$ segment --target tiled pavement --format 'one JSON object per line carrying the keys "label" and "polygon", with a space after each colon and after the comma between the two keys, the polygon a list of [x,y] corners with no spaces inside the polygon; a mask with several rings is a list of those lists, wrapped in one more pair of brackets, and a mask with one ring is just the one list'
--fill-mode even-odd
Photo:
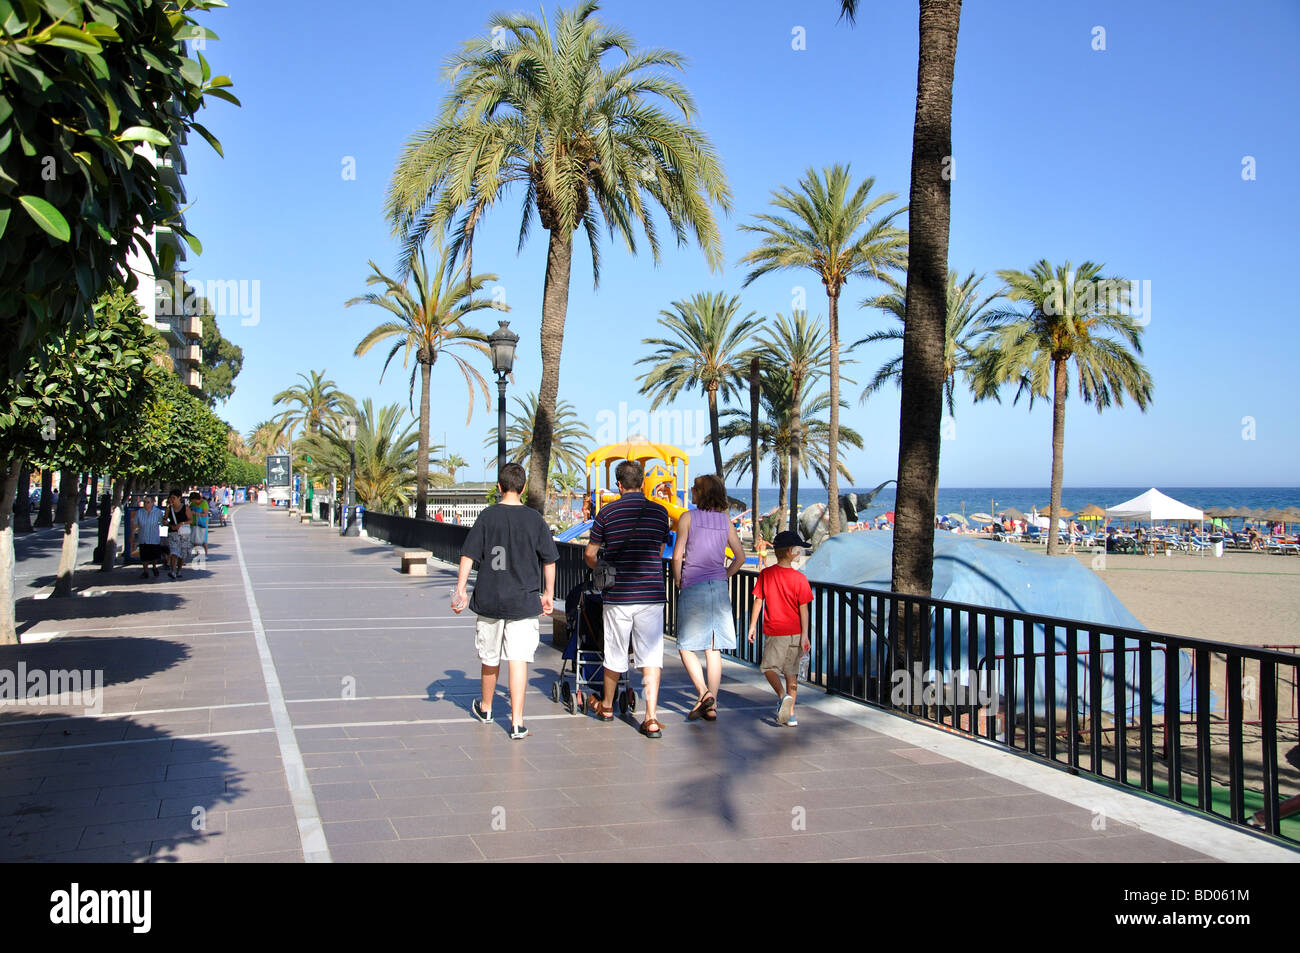
{"label": "tiled pavement", "polygon": [[[630,720],[608,724],[562,712],[549,695],[560,661],[546,640],[530,675],[527,741],[509,741],[502,695],[495,726],[478,725],[467,712],[478,686],[470,617],[455,617],[447,606],[453,577],[444,570],[423,578],[400,575],[391,548],[250,506],[239,507],[233,528],[213,529],[210,560],[180,581],[141,579],[132,571],[79,573],[82,597],[19,603],[24,645],[0,648],[0,669],[101,669],[104,673],[103,715],[70,717],[53,708],[0,708],[0,861],[302,861],[305,849],[337,861],[607,860],[1204,861],[1207,855],[1118,822],[1096,831],[1090,811],[801,703],[798,729],[776,726],[772,693],[748,668],[728,666],[717,723],[688,723],[689,684],[675,658],[664,673],[664,739],[643,740]],[[266,673],[282,688],[285,718],[278,733]],[[306,774],[295,798],[291,784],[294,743]],[[251,613],[243,573],[251,580],[257,615]],[[270,656],[259,658],[259,626]]]}

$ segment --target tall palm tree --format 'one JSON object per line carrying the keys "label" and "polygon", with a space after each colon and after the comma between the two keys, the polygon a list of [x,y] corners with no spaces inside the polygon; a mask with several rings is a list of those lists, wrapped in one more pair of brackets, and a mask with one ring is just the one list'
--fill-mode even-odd
{"label": "tall palm tree", "polygon": [[[562,469],[582,471],[585,466],[587,449],[594,439],[587,427],[578,417],[572,404],[559,400],[554,417],[554,436],[552,448],[552,461]],[[526,399],[515,396],[514,400],[521,412],[511,412],[508,417],[506,432],[507,462],[524,464],[529,461],[533,448],[531,438],[540,412],[539,399],[536,392],[530,392]],[[497,444],[497,433],[494,427],[482,445],[486,448],[495,448]]]}
{"label": "tall palm tree", "polygon": [[416,519],[426,519],[427,513],[431,372],[440,355],[447,354],[457,365],[468,387],[467,426],[472,417],[476,384],[481,390],[486,408],[490,400],[486,379],[457,350],[467,350],[491,358],[484,333],[462,323],[466,316],[482,309],[508,310],[508,306],[489,297],[473,300],[472,292],[498,276],[484,273],[472,279],[459,279],[460,271],[450,271],[452,252],[441,247],[438,270],[430,272],[421,246],[409,267],[414,288],[383,273],[373,261],[369,262],[373,272],[366,284],[383,287],[383,293],[372,292],[348,300],[347,307],[366,302],[388,311],[394,318],[370,330],[357,345],[353,356],[363,356],[375,345],[395,338],[381,371],[380,381],[398,350],[404,350],[403,367],[415,356],[410,382],[410,392],[413,396],[416,370],[421,376],[421,391],[419,417],[419,469],[416,482]]}
{"label": "tall palm tree", "polygon": [[[955,385],[959,372],[969,383],[975,362],[974,355],[979,341],[988,327],[988,306],[1000,296],[998,291],[981,298],[978,289],[985,276],[976,279],[973,271],[964,280],[950,270],[946,295],[947,309],[944,356],[944,396],[949,415],[955,414]],[[888,293],[864,300],[861,306],[880,310],[896,319],[897,326],[875,331],[851,345],[852,350],[863,344],[890,341],[904,342],[905,329],[905,291],[892,277],[889,282],[893,289]],[[860,400],[864,402],[890,380],[901,386],[901,368],[903,361],[901,352],[883,364],[863,391]]]}
{"label": "tall palm tree", "polygon": [[344,396],[333,381],[324,378],[324,371],[319,372],[309,371],[310,375],[297,374],[305,383],[295,385],[276,394],[273,398],[274,405],[288,404],[292,405],[275,417],[272,422],[276,427],[278,440],[284,443],[291,443],[298,435],[298,429],[301,425],[303,435],[309,435],[319,431],[325,424],[333,421],[338,414]]}
{"label": "tall palm tree", "polygon": [[451,454],[444,457],[440,463],[454,484],[456,471],[469,465],[464,458],[457,454]]}
{"label": "tall palm tree", "polygon": [[901,268],[906,258],[905,234],[891,223],[904,209],[887,210],[885,206],[899,197],[893,192],[870,197],[875,180],[870,176],[853,188],[849,167],[836,164],[820,172],[808,168],[796,191],[786,187],[772,193],[772,204],[778,212],[754,216],[758,224],[742,225],[741,229],[759,236],[759,246],[742,257],[741,263],[754,266],[745,279],[745,286],[769,272],[788,269],[810,269],[824,285],[828,297],[830,366],[830,458],[828,492],[829,533],[839,533],[838,474],[837,465],[840,398],[839,318],[838,303],[844,284],[851,278],[881,279],[889,270]]}
{"label": "tall palm tree", "polygon": [[599,282],[599,234],[602,224],[635,254],[637,230],[643,232],[656,265],[660,259],[660,239],[650,208],[658,206],[679,246],[693,236],[713,269],[722,266],[721,238],[712,206],[730,211],[731,194],[712,143],[696,125],[696,105],[687,88],[671,75],[685,65],[680,53],[660,49],[638,50],[630,34],[599,21],[595,1],[559,14],[553,30],[543,15],[497,14],[489,22],[489,34],[469,40],[446,65],[450,88],[437,121],[409,140],[392,179],[387,202],[389,217],[408,248],[415,248],[429,232],[452,228],[455,250],[468,243],[481,216],[517,183],[523,189],[523,215],[519,236],[521,250],[536,217],[549,235],[540,337],[542,372],[537,425],[530,438],[528,500],[535,508],[542,505],[553,443],[574,233],[583,228],[590,247],[595,283]]}
{"label": "tall palm tree", "polygon": [[[358,499],[370,508],[388,510],[409,505],[420,461],[419,438],[415,419],[403,424],[407,412],[397,402],[375,410],[372,399],[366,398],[359,407],[349,398],[343,403],[341,416],[345,414],[356,418],[356,490]],[[320,473],[346,478],[349,468],[349,445],[338,420],[328,422],[320,431],[301,440],[300,447],[311,455]]]}
{"label": "tall palm tree", "polygon": [[1074,365],[1079,397],[1099,412],[1111,404],[1122,405],[1126,394],[1145,412],[1152,396],[1152,380],[1148,370],[1140,361],[1142,328],[1129,313],[1128,283],[1116,278],[1101,278],[1102,265],[1084,261],[1076,272],[1069,262],[1055,267],[1042,259],[1025,272],[1010,270],[997,272],[1007,286],[1003,296],[1024,309],[995,312],[990,335],[980,348],[975,376],[977,394],[984,395],[1009,382],[1017,383],[1016,400],[1027,393],[1031,407],[1035,397],[1051,399],[1053,407],[1053,452],[1048,555],[1056,553],[1058,516],[1063,475],[1063,450],[1070,365]]}
{"label": "tall palm tree", "polygon": [[563,498],[566,506],[571,506],[573,499],[582,489],[584,485],[584,476],[580,470],[553,470],[551,478],[551,487],[558,496]]}
{"label": "tall palm tree", "polygon": [[636,379],[642,382],[641,395],[653,395],[651,410],[657,409],[663,402],[675,400],[681,392],[700,388],[707,396],[715,472],[722,474],[722,455],[718,432],[718,402],[730,400],[739,394],[743,374],[751,357],[747,339],[759,325],[752,312],[736,321],[741,306],[739,296],[726,297],[723,292],[705,293],[671,303],[671,311],[661,311],[658,323],[674,336],[666,338],[645,338],[641,343],[657,347],[657,351],[635,363],[651,365],[651,369]]}
{"label": "tall palm tree", "polygon": [[[794,474],[814,475],[825,487],[829,476],[829,425],[825,417],[830,402],[828,392],[806,393],[797,409],[793,402],[789,378],[771,378],[761,391],[760,400],[764,412],[758,428],[760,459],[770,458],[770,477],[777,484],[779,495],[777,529],[794,510],[787,493]],[[720,431],[723,439],[748,437],[751,430],[751,418],[747,411],[737,408],[723,410]],[[724,464],[723,475],[728,478],[744,476],[751,468],[751,454],[747,448],[732,455]],[[840,428],[840,441],[859,449],[863,446],[862,436],[855,430],[846,426]],[[842,460],[837,458],[838,473],[851,483],[853,477]],[[757,528],[759,514],[755,513],[754,524]]]}
{"label": "tall palm tree", "polygon": [[[910,182],[906,313],[901,380],[899,447],[891,589],[904,594],[930,596],[933,579],[934,520],[936,510],[944,379],[945,302],[952,174],[952,108],[955,61],[962,0],[919,0],[919,53]],[[853,23],[859,0],[841,0],[841,15]],[[897,642],[894,659],[903,659],[902,641]]]}
{"label": "tall palm tree", "polygon": [[273,421],[266,420],[259,423],[252,428],[246,436],[246,442],[251,459],[256,460],[263,457],[283,452],[285,445],[279,434],[279,429]]}
{"label": "tall palm tree", "polygon": [[[791,394],[788,404],[792,418],[789,431],[792,443],[789,451],[792,457],[802,458],[799,442],[804,431],[799,420],[805,388],[829,372],[831,365],[831,351],[825,327],[820,323],[810,320],[807,311],[795,310],[790,318],[778,313],[773,324],[766,326],[758,338],[766,374],[769,379],[788,378]],[[799,467],[790,471],[790,494],[789,529],[798,532]]]}

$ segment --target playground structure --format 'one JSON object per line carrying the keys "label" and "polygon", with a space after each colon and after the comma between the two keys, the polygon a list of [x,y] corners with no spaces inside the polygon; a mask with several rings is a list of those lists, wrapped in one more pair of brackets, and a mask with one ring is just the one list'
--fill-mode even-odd
{"label": "playground structure", "polygon": [[[675,530],[678,517],[687,510],[684,499],[684,489],[689,486],[689,456],[675,446],[635,439],[596,448],[586,458],[586,490],[591,509],[589,518],[594,518],[602,507],[619,498],[612,469],[621,460],[633,460],[641,463],[644,469],[643,489],[647,499],[664,507],[668,514],[671,526]],[[599,479],[603,463],[603,483]]]}

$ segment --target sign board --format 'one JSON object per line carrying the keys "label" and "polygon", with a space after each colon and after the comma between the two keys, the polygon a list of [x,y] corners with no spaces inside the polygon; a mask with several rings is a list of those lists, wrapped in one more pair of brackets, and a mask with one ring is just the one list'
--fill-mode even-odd
{"label": "sign board", "polygon": [[278,487],[290,487],[290,457],[286,455],[267,455],[266,460],[267,488]]}

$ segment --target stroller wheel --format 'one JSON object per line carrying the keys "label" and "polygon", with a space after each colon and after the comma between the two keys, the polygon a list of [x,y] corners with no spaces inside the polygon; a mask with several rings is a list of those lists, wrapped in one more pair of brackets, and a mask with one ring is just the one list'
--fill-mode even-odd
{"label": "stroller wheel", "polygon": [[626,714],[631,706],[629,702],[629,692],[625,690],[619,694],[618,701],[618,706],[621,713]]}
{"label": "stroller wheel", "polygon": [[558,683],[559,689],[559,699],[562,703],[566,711],[570,713],[574,712],[574,703],[572,693],[569,685],[567,681]]}
{"label": "stroller wheel", "polygon": [[560,699],[560,681],[555,681],[551,687],[551,697],[552,701],[558,703]]}
{"label": "stroller wheel", "polygon": [[635,692],[629,688],[626,693],[627,697],[627,707],[629,711],[634,712],[636,711],[637,703],[637,697]]}

